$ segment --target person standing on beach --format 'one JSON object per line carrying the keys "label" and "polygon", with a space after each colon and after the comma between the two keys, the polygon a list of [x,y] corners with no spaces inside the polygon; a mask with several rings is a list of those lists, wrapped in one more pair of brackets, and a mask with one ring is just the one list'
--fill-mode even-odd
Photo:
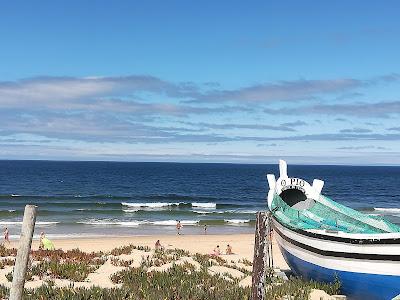
{"label": "person standing on beach", "polygon": [[232,246],[228,244],[226,250],[226,254],[228,255],[232,255],[233,254],[232,247]]}
{"label": "person standing on beach", "polygon": [[157,240],[155,244],[155,250],[161,250],[162,246],[161,245],[160,240]]}
{"label": "person standing on beach", "polygon": [[43,240],[45,237],[45,236],[44,232],[41,232],[39,242],[39,250],[43,250]]}
{"label": "person standing on beach", "polygon": [[205,223],[204,228],[204,233],[206,236],[207,232],[207,226]]}
{"label": "person standing on beach", "polygon": [[180,233],[182,226],[181,222],[178,220],[176,226],[178,236],[179,234],[180,236]]}
{"label": "person standing on beach", "polygon": [[4,241],[8,243],[9,244],[10,244],[9,237],[9,231],[7,227],[5,227],[4,232]]}

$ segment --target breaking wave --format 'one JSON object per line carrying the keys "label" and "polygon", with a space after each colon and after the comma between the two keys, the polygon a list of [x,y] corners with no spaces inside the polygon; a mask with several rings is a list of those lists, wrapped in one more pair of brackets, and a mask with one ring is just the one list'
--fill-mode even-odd
{"label": "breaking wave", "polygon": [[[44,221],[42,222],[40,221],[35,223],[35,226],[43,226],[54,225],[59,224],[59,222],[53,221]],[[22,221],[0,221],[0,225],[22,225]]]}
{"label": "breaking wave", "polygon": [[247,220],[241,219],[227,219],[229,220],[224,220],[225,222],[235,224],[240,224],[249,223],[250,221],[250,219],[245,219]]}
{"label": "breaking wave", "polygon": [[396,213],[400,213],[400,208],[374,208],[375,211],[387,212],[391,213],[389,212]]}
{"label": "breaking wave", "polygon": [[175,206],[178,206],[182,203],[170,203],[160,202],[142,203],[138,203],[122,202],[121,204],[124,206],[140,208],[159,208]]}

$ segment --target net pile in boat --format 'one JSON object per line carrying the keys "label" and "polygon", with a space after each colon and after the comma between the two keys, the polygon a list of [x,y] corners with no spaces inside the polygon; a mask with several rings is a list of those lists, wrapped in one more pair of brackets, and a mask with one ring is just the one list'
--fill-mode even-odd
{"label": "net pile in boat", "polygon": [[367,215],[340,204],[332,200],[322,194],[312,207],[302,210],[298,210],[289,206],[283,201],[279,195],[275,194],[271,208],[275,216],[283,223],[290,227],[302,229],[324,229],[340,231],[351,233],[367,233],[365,234],[381,233],[400,232],[400,227],[385,220],[381,217]]}

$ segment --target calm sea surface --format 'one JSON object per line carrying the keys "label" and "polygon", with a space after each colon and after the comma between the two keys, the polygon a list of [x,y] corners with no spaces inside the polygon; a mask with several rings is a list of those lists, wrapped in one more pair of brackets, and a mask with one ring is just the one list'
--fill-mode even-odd
{"label": "calm sea surface", "polygon": [[[278,165],[200,164],[154,163],[85,162],[16,161],[0,161],[0,226],[9,228],[12,236],[19,235],[24,205],[30,203],[38,205],[39,212],[35,234],[44,231],[51,236],[71,236],[144,234],[174,234],[176,220],[182,220],[184,233],[203,233],[203,225],[208,224],[208,233],[226,233],[253,232],[255,212],[266,209],[267,182],[265,176],[268,172],[278,174]],[[288,165],[289,176],[301,177],[309,181],[315,178],[326,180],[323,194],[339,202],[367,213],[385,215],[391,222],[400,223],[400,167],[303,166]]]}

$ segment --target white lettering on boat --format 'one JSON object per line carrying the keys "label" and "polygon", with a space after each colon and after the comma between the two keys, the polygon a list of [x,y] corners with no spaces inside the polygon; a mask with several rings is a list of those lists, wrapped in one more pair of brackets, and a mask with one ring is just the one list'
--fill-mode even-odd
{"label": "white lettering on boat", "polygon": [[288,183],[286,179],[281,180],[281,187],[282,185],[281,191],[283,191],[289,189],[297,189],[302,191],[305,192],[305,182],[303,179],[295,178],[289,178],[288,181]]}

